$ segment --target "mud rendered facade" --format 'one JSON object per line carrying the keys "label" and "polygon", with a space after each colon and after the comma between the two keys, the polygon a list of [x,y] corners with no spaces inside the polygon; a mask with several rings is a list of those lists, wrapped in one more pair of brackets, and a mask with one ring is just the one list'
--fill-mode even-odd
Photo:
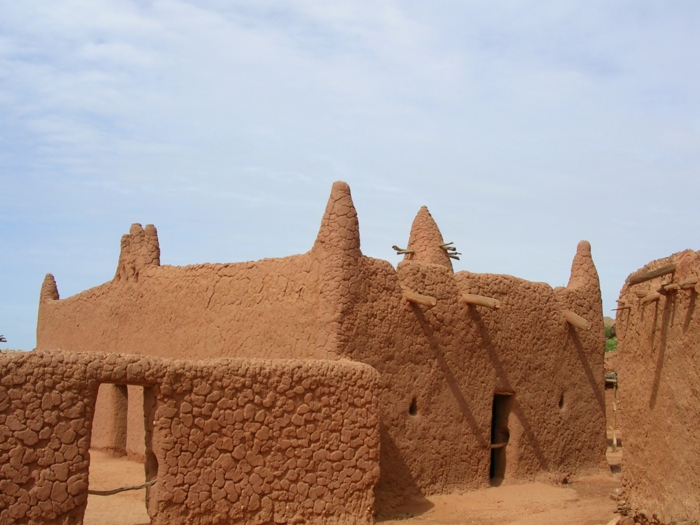
{"label": "mud rendered facade", "polygon": [[[505,275],[454,272],[442,235],[427,209],[421,208],[412,226],[404,260],[395,269],[389,262],[362,255],[358,220],[347,183],[334,183],[317,239],[309,253],[283,258],[231,264],[205,264],[182,267],[160,266],[156,228],[136,225],[123,237],[117,273],[112,281],[62,300],[50,274],[42,286],[37,333],[37,349],[85,352],[119,352],[193,361],[208,358],[261,358],[283,360],[354,361],[371,365],[381,375],[380,479],[375,491],[377,513],[386,515],[408,498],[543,476],[555,479],[604,465],[605,439],[604,382],[604,333],[599,282],[588,242],[579,242],[567,287],[554,287]],[[105,427],[118,411],[112,407],[94,416]]]}
{"label": "mud rendered facade", "polygon": [[700,291],[700,252],[687,250],[652,262],[630,276],[620,292],[617,315],[619,394],[624,440],[624,465],[622,478],[624,497],[632,513],[644,509],[647,515],[656,514],[660,523],[700,521],[700,441],[698,437],[698,422],[700,418],[700,324],[697,304]]}

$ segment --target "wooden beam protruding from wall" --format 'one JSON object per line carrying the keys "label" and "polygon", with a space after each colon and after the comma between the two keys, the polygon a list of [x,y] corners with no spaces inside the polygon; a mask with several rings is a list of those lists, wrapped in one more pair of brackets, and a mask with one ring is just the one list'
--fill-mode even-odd
{"label": "wooden beam protruding from wall", "polygon": [[699,278],[697,276],[694,276],[687,278],[682,281],[678,284],[681,289],[687,289],[695,287],[695,285],[699,282]]}
{"label": "wooden beam protruding from wall", "polygon": [[657,292],[651,292],[641,299],[640,303],[641,305],[645,305],[652,302],[657,301],[662,297],[662,294],[661,294]]}
{"label": "wooden beam protruding from wall", "polygon": [[562,312],[566,321],[573,326],[580,329],[588,330],[592,327],[590,322],[571,311],[566,310]]}
{"label": "wooden beam protruding from wall", "polygon": [[626,282],[630,286],[644,282],[660,276],[675,272],[676,268],[676,264],[671,264],[655,270],[643,272],[639,272],[629,277]]}
{"label": "wooden beam protruding from wall", "polygon": [[403,298],[408,301],[415,304],[419,304],[425,306],[432,307],[436,306],[437,302],[436,298],[429,296],[423,295],[407,290],[403,290],[402,293]]}
{"label": "wooden beam protruding from wall", "polygon": [[472,305],[484,306],[493,309],[499,309],[501,306],[501,302],[496,299],[478,295],[474,294],[462,294],[460,297],[461,300],[466,303]]}
{"label": "wooden beam protruding from wall", "polygon": [[614,309],[612,310],[614,311],[627,309],[631,309],[631,306],[627,300],[628,299],[622,298],[624,299],[617,299],[618,307]]}

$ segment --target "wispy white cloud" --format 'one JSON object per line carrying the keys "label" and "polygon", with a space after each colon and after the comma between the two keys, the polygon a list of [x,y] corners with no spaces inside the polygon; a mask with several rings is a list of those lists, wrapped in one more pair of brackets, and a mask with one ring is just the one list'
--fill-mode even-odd
{"label": "wispy white cloud", "polygon": [[54,271],[62,294],[76,292],[112,277],[119,237],[131,222],[153,222],[159,227],[164,261],[179,264],[210,260],[242,260],[300,252],[311,246],[332,180],[347,179],[359,208],[364,252],[396,261],[390,246],[405,241],[413,214],[427,203],[445,233],[465,254],[459,268],[509,273],[558,285],[566,281],[577,240],[590,238],[609,309],[625,276],[650,260],[698,244],[698,234],[686,224],[697,223],[700,155],[700,39],[697,35],[700,9],[696,3],[507,1],[442,2],[184,1],[56,1],[6,2],[0,6],[0,176],[5,200],[0,208],[3,245],[14,254],[0,263],[2,305],[18,305],[9,320],[19,326],[21,346],[32,346],[31,321],[43,272]]}

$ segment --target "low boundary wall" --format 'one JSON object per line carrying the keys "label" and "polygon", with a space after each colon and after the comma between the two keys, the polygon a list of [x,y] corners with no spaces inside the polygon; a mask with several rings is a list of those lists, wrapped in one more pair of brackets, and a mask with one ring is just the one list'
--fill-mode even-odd
{"label": "low boundary wall", "polygon": [[45,351],[1,355],[0,365],[0,524],[51,523],[81,523],[87,501],[92,421],[99,384],[143,385],[146,434],[146,480],[157,480],[148,490],[147,505],[153,524],[248,523],[373,523],[374,488],[379,478],[379,375],[371,366],[347,361],[228,359],[186,362],[159,358],[111,354]]}

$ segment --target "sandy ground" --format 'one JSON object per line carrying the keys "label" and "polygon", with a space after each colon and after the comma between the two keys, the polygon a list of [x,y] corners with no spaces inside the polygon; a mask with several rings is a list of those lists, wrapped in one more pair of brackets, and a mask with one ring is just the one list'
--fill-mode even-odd
{"label": "sandy ground", "polygon": [[[505,485],[467,493],[431,497],[421,508],[407,509],[409,517],[399,520],[381,521],[382,525],[396,524],[445,525],[576,525],[605,525],[615,517],[616,502],[610,497],[619,486],[621,454],[621,448],[615,453],[607,453],[612,472],[572,479],[568,485],[552,485],[541,483],[531,483],[519,485]],[[145,525],[150,523],[145,508],[145,489],[108,496],[89,496],[84,525]],[[142,464],[122,458],[115,458],[98,451],[91,451],[90,489],[106,490],[124,486],[139,485],[145,481],[144,468]]]}
{"label": "sandy ground", "polygon": [[[129,491],[110,496],[89,495],[84,520],[84,525],[145,525],[150,524],[150,519],[146,511],[145,502],[145,489],[134,491]],[[145,469],[142,463],[127,460],[126,457],[115,458],[103,452],[91,450],[89,481],[89,489],[94,490],[107,490],[127,486],[136,486],[145,482]]]}

